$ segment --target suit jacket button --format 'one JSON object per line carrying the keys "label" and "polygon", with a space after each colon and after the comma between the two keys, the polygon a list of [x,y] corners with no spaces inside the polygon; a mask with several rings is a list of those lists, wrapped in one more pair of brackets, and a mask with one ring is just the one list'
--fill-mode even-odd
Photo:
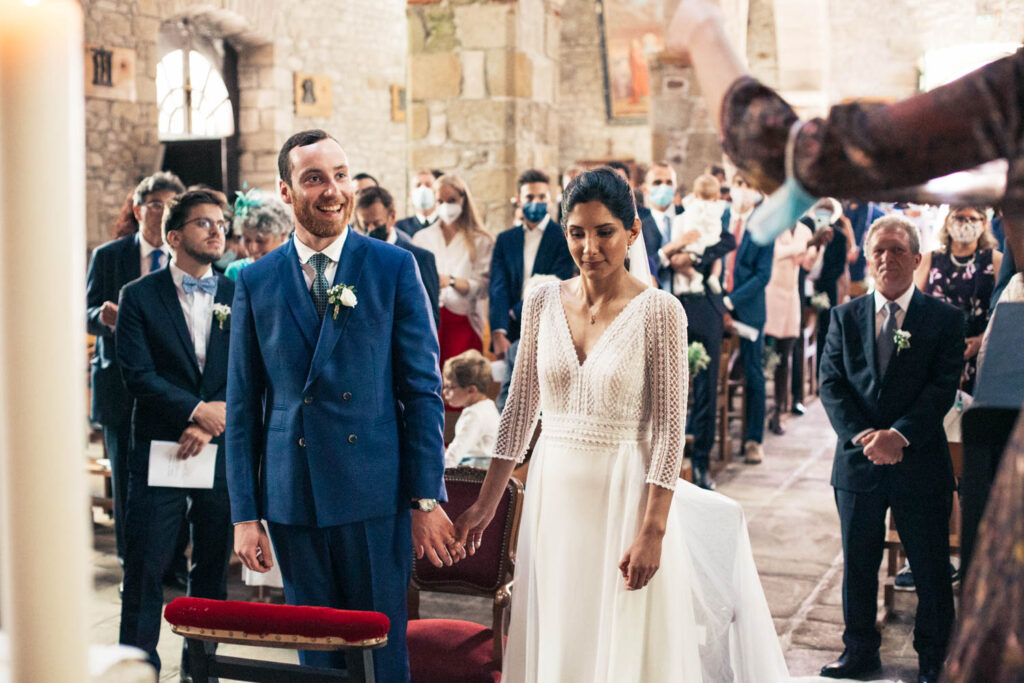
{"label": "suit jacket button", "polygon": [[353,395],[349,392],[344,392],[342,396],[343,400],[347,401],[351,400],[352,396]]}
{"label": "suit jacket button", "polygon": [[302,436],[298,440],[298,444],[301,448],[305,448],[306,444],[305,440]]}
{"label": "suit jacket button", "polygon": [[351,434],[348,438],[349,443],[354,443],[358,440],[355,434]]}
{"label": "suit jacket button", "polygon": [[313,402],[313,397],[311,396],[305,396],[303,399],[303,403],[307,405],[312,404]]}

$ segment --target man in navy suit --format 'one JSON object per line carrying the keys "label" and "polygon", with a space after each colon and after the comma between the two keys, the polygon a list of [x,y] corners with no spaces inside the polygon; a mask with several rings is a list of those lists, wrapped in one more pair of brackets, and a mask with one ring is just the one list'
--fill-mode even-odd
{"label": "man in navy suit", "polygon": [[168,250],[162,237],[161,222],[164,206],[171,198],[185,189],[180,180],[169,172],[159,172],[142,180],[133,192],[133,211],[139,226],[139,232],[103,244],[94,251],[89,267],[87,279],[87,331],[96,337],[94,355],[90,363],[91,385],[91,420],[102,425],[105,450],[111,465],[116,546],[118,558],[124,564],[124,517],[128,484],[127,466],[130,431],[131,399],[124,387],[115,352],[115,331],[118,315],[118,300],[123,286],[141,276],[164,267],[168,261]]}
{"label": "man in navy suit", "polygon": [[955,483],[942,420],[954,401],[965,353],[963,316],[957,309],[915,290],[912,274],[921,260],[917,227],[901,216],[886,216],[872,223],[865,240],[869,268],[877,286],[875,292],[833,309],[821,365],[821,398],[838,438],[831,480],[840,517],[844,557],[843,599],[845,651],[840,658],[822,669],[822,676],[845,679],[878,670],[880,635],[875,626],[879,569],[883,548],[886,512],[889,508],[913,570],[918,598],[913,644],[920,659],[919,683],[937,682],[955,615],[949,572],[949,520]]}
{"label": "man in navy suit", "polygon": [[521,174],[518,180],[519,200],[523,215],[523,223],[503,231],[496,240],[492,256],[489,292],[490,323],[494,353],[503,358],[511,344],[519,339],[523,299],[523,288],[530,276],[540,274],[553,275],[564,280],[572,277],[575,267],[561,228],[551,220],[548,209],[550,200],[550,177],[538,170],[530,169]]}
{"label": "man in navy suit", "polygon": [[[725,321],[726,327],[731,326],[731,317],[754,329],[758,335],[754,341],[740,334],[740,351],[744,369],[746,400],[746,429],[743,449],[745,463],[756,464],[763,460],[763,450],[762,446],[766,408],[766,390],[763,366],[764,340],[763,330],[766,320],[765,288],[770,279],[773,265],[774,243],[764,246],[754,243],[750,233],[741,227],[742,235],[732,268],[731,279],[733,287],[723,302],[728,312]],[[744,225],[750,220],[751,211],[736,218]]]}
{"label": "man in navy suit", "polygon": [[[437,501],[444,498],[443,404],[440,396],[439,347],[428,299],[411,253],[347,228],[355,206],[347,158],[339,143],[322,130],[297,132],[285,142],[278,157],[280,197],[295,209],[294,239],[242,270],[236,284],[228,387],[227,444],[228,478],[236,553],[251,571],[268,571],[271,562],[270,547],[260,519],[267,519],[282,573],[286,599],[292,604],[381,611],[390,618],[388,645],[374,653],[376,678],[385,681],[408,681],[406,592],[414,553],[441,567],[465,555],[454,535],[454,527]],[[300,652],[303,664],[337,668],[347,661],[338,652]],[[362,671],[361,658],[350,657],[346,667],[356,675]]]}
{"label": "man in navy suit", "polygon": [[[641,220],[642,235],[647,253],[651,272],[656,274],[659,268],[657,252],[663,244],[663,237],[650,210],[638,201],[636,207],[638,216]],[[619,161],[611,161],[607,165],[629,183],[631,182],[631,173],[627,164]]]}
{"label": "man in navy suit", "polygon": [[[228,227],[220,200],[209,191],[190,191],[168,204],[164,220],[164,235],[174,254],[169,267],[152,273],[126,286],[122,291],[116,340],[117,356],[127,389],[134,400],[128,496],[125,573],[119,642],[143,649],[157,668],[161,665],[156,650],[160,629],[163,595],[161,577],[171,562],[182,521],[187,509],[193,547],[188,582],[188,595],[216,599],[226,598],[226,571],[231,548],[231,530],[223,448],[230,317],[218,312],[217,304],[228,306],[233,296],[233,281],[213,272],[211,266],[224,252],[224,235]],[[194,457],[211,442],[218,447],[212,489],[194,489],[149,486],[150,444],[154,440],[179,442],[179,458]]]}
{"label": "man in navy suit", "polygon": [[410,192],[410,203],[414,210],[414,214],[398,221],[396,227],[410,237],[420,230],[432,225],[438,220],[435,182],[441,173],[428,170],[420,170],[412,177],[412,186]]}
{"label": "man in navy suit", "polygon": [[397,246],[412,253],[416,261],[421,279],[431,304],[435,325],[439,325],[439,281],[435,258],[432,252],[414,245],[408,235],[399,230],[395,226],[396,215],[393,198],[386,189],[378,187],[371,187],[357,193],[355,215],[357,228],[364,234]]}

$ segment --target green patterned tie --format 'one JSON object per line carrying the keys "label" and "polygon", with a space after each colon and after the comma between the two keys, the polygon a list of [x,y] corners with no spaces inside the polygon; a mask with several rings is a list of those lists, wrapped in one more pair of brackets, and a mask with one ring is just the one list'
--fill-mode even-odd
{"label": "green patterned tie", "polygon": [[329,257],[321,253],[315,253],[310,258],[308,262],[315,270],[315,275],[310,290],[313,301],[319,317],[323,319],[328,305],[328,282],[324,274],[326,268],[331,261]]}

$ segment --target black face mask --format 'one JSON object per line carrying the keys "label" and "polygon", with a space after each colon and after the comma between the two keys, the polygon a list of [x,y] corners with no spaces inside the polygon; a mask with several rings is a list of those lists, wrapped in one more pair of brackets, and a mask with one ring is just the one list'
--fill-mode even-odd
{"label": "black face mask", "polygon": [[368,236],[382,241],[387,241],[388,235],[388,229],[386,225],[382,225],[384,226],[375,227],[367,233]]}

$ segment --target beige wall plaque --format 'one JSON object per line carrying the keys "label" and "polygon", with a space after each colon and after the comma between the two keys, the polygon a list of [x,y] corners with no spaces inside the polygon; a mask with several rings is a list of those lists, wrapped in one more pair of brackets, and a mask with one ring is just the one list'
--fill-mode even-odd
{"label": "beige wall plaque", "polygon": [[328,76],[294,72],[294,90],[295,112],[296,116],[317,117],[325,118],[332,116],[332,93],[331,80]]}
{"label": "beige wall plaque", "polygon": [[406,90],[405,86],[392,84],[390,87],[391,101],[391,109],[392,121],[397,122],[405,122],[407,106],[406,97]]}
{"label": "beige wall plaque", "polygon": [[133,49],[86,44],[84,53],[85,81],[84,93],[86,97],[133,101],[136,101],[135,70],[136,53]]}

